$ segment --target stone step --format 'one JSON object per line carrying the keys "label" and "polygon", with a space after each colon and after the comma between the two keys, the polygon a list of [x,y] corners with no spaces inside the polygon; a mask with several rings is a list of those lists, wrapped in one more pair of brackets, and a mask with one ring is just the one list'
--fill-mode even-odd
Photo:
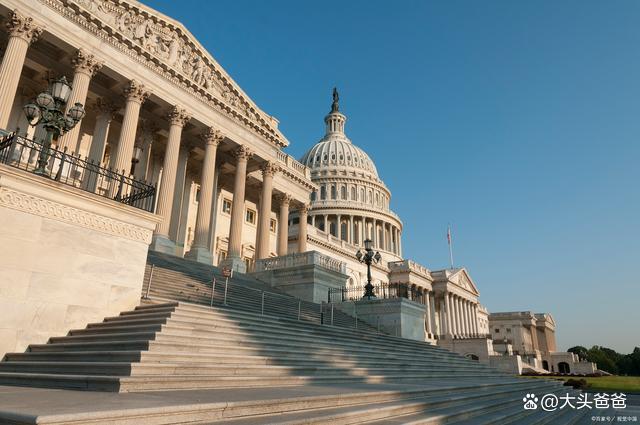
{"label": "stone step", "polygon": [[[452,378],[448,373],[417,375],[410,376],[404,375],[380,375],[358,376],[333,375],[329,376],[242,376],[192,375],[170,376],[155,375],[139,376],[112,376],[30,373],[0,372],[0,382],[4,385],[11,385],[34,386],[52,388],[80,389],[100,391],[114,391],[127,392],[136,391],[179,390],[273,387],[340,384],[416,384],[435,383]],[[459,376],[458,380],[472,379],[475,383],[478,378],[482,378],[485,382],[494,381],[498,382],[503,378],[496,376],[488,376],[468,374]]]}
{"label": "stone step", "polygon": [[413,366],[416,362],[409,360],[399,360],[389,355],[383,363],[378,359],[355,359],[351,356],[326,356],[321,360],[312,356],[306,356],[286,351],[277,356],[255,355],[234,355],[224,354],[224,351],[213,354],[178,353],[172,352],[132,351],[77,351],[8,353],[5,361],[17,361],[48,362],[56,361],[65,362],[83,361],[88,362],[133,362],[156,363],[216,363],[222,365],[247,364],[278,365],[282,366],[299,365],[305,366],[322,364],[334,367],[352,367],[359,366],[368,368],[390,363],[398,367]]}
{"label": "stone step", "polygon": [[228,420],[216,423],[231,425],[276,424],[281,425],[308,424],[345,424],[378,423],[379,420],[405,416],[418,412],[422,415],[427,412],[440,410],[454,412],[447,417],[441,417],[424,423],[440,424],[449,421],[449,417],[453,419],[457,415],[479,415],[494,408],[511,399],[510,396],[514,390],[524,391],[542,387],[517,387],[513,388],[495,389],[486,392],[480,391],[465,393],[434,394],[387,401],[381,401],[309,411],[296,412],[274,415],[266,415]]}
{"label": "stone step", "polygon": [[[231,341],[238,343],[256,344],[260,347],[272,346],[295,345],[309,347],[309,345],[322,347],[321,338],[311,336],[307,338],[295,333],[284,332],[283,335],[297,338],[295,343],[284,338],[275,338],[272,332],[267,335],[248,336],[243,333],[231,331],[225,329],[211,330],[197,330],[169,325],[162,325],[162,334],[154,331],[144,331],[135,326],[128,328],[122,332],[117,329],[113,332],[104,332],[98,333],[78,331],[69,336],[51,338],[51,343],[56,344],[65,342],[84,341],[101,341],[131,339],[152,339],[166,341],[171,341],[175,343],[186,343],[195,341],[206,342],[214,337],[218,341]],[[440,357],[434,353],[417,353],[405,350],[401,347],[388,348],[388,353],[393,353],[399,356],[406,354],[413,356],[417,360],[422,357],[433,362],[440,358],[465,365],[476,364],[459,356],[448,356]],[[350,350],[357,350],[357,344],[350,342],[341,344],[333,343],[333,347],[345,347]],[[367,349],[372,350],[375,345],[368,345]],[[326,342],[332,342],[329,338]]]}
{"label": "stone step", "polygon": [[[375,375],[379,376],[408,374],[428,377],[434,375],[441,376],[445,371],[442,367],[434,366],[412,366],[358,367],[339,368],[334,366],[316,365],[299,366],[279,365],[257,365],[206,363],[196,364],[174,363],[91,362],[84,361],[72,362],[55,362],[9,361],[0,363],[0,372],[25,372],[55,374],[83,374],[120,376],[161,375],[191,375],[198,374],[214,376],[318,376],[345,375],[351,377]],[[456,368],[451,370],[446,370],[447,376],[478,376],[479,371]]]}
{"label": "stone step", "polygon": [[246,345],[239,347],[220,345],[219,342],[206,344],[195,344],[193,338],[189,338],[180,345],[172,341],[155,340],[148,344],[144,341],[140,342],[132,341],[113,341],[97,344],[90,342],[65,344],[61,343],[31,346],[31,352],[41,353],[62,352],[75,352],[103,350],[109,351],[146,348],[148,346],[151,353],[158,351],[168,353],[190,353],[207,354],[216,356],[225,355],[254,355],[271,356],[275,359],[284,358],[291,356],[312,359],[317,362],[326,362],[328,358],[332,361],[349,361],[357,363],[364,361],[376,362],[380,364],[406,363],[415,364],[437,364],[439,367],[469,369],[494,373],[493,369],[471,362],[459,363],[456,358],[449,360],[441,360],[422,357],[417,353],[411,356],[400,356],[387,352],[371,351],[365,348],[357,350],[345,351],[338,351],[333,347],[320,347],[316,349],[305,344],[295,349],[290,344],[283,346],[275,344],[268,346],[264,344],[256,344],[253,348]]}

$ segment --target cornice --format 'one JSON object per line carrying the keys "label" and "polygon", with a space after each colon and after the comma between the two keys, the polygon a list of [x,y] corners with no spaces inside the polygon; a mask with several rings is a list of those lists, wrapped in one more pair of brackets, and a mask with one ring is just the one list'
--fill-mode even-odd
{"label": "cornice", "polygon": [[181,25],[170,22],[133,3],[128,3],[121,0],[103,0],[99,2],[92,0],[37,0],[75,24],[122,52],[130,58],[142,64],[155,73],[199,99],[209,106],[240,124],[247,127],[277,147],[285,147],[287,143],[278,130],[270,124],[259,109],[236,85],[213,59]]}

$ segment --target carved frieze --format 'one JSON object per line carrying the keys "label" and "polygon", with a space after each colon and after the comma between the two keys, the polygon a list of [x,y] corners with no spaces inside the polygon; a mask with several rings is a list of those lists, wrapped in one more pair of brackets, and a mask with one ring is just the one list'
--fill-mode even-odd
{"label": "carved frieze", "polygon": [[173,82],[186,88],[197,96],[207,98],[209,104],[237,121],[249,124],[261,134],[278,146],[285,146],[278,133],[272,126],[271,119],[265,119],[254,104],[240,91],[203,49],[179,26],[151,13],[148,9],[119,0],[39,0],[86,29],[96,34],[99,38],[111,43]]}

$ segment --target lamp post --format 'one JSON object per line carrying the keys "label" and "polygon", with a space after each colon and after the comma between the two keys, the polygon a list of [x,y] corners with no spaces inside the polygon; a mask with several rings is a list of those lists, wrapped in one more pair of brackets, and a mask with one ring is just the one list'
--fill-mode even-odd
{"label": "lamp post", "polygon": [[32,125],[36,125],[41,122],[48,135],[43,142],[34,173],[43,176],[49,176],[46,168],[49,157],[49,152],[53,139],[65,133],[70,130],[84,117],[85,113],[83,105],[79,103],[75,103],[65,115],[65,107],[71,93],[71,85],[67,82],[66,77],[62,76],[61,78],[51,81],[48,90],[39,94],[36,98],[35,103],[29,103],[23,106],[23,110],[28,120]]}
{"label": "lamp post", "polygon": [[373,291],[373,286],[371,283],[371,264],[380,262],[381,256],[379,252],[373,252],[372,245],[372,241],[369,239],[364,240],[365,251],[364,254],[361,250],[357,250],[356,257],[358,261],[367,265],[367,283],[365,286],[365,292],[363,298],[365,297],[369,299],[376,297]]}

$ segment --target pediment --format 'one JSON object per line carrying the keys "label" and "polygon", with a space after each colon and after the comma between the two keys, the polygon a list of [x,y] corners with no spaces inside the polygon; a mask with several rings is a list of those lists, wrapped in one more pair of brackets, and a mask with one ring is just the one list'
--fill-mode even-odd
{"label": "pediment", "polygon": [[465,290],[472,293],[477,296],[479,296],[479,292],[475,284],[466,270],[463,268],[458,270],[453,274],[449,278],[450,281]]}
{"label": "pediment", "polygon": [[194,95],[206,99],[207,103],[225,112],[236,120],[252,124],[264,135],[279,147],[287,146],[288,142],[277,128],[277,120],[260,110],[186,28],[180,23],[136,1],[110,0],[40,0],[50,7],[86,29],[95,33],[100,38],[117,44],[118,49],[129,49],[129,56],[134,57],[165,77],[175,84],[185,87]]}

